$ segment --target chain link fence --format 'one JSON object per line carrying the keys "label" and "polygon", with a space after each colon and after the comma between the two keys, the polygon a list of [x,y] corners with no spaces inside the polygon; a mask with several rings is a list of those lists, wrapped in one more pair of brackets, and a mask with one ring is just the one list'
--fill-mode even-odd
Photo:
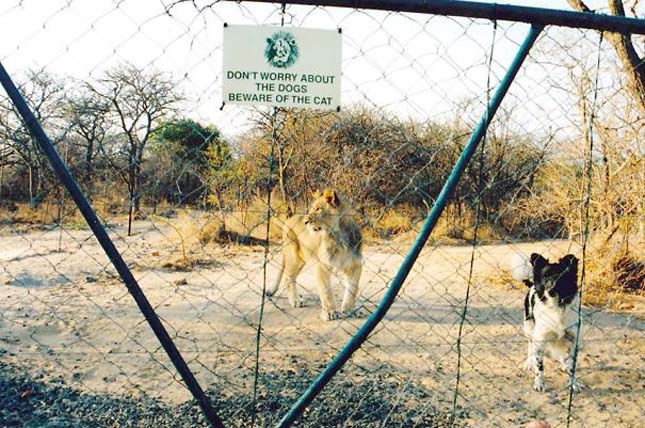
{"label": "chain link fence", "polygon": [[[526,24],[456,17],[319,6],[203,1],[4,1],[0,7],[0,58],[80,186],[225,426],[274,426],[377,308],[477,123],[529,30]],[[645,275],[645,89],[637,84],[642,74],[643,36],[620,37],[589,30],[546,27],[529,54],[424,249],[383,321],[293,426],[330,427],[492,427],[509,426],[638,427],[643,421],[643,279]],[[197,403],[75,206],[3,91],[0,104],[0,426],[209,426]],[[224,23],[342,29],[342,107],[341,112],[221,105],[222,34]],[[314,191],[333,188],[350,207],[362,231],[362,273],[355,312],[336,320],[323,322],[314,266],[307,265],[297,279],[304,307],[293,308],[283,288],[270,298],[263,293],[277,278],[283,244],[281,226],[288,217],[309,212],[315,200]],[[534,253],[556,260],[570,252],[581,259],[582,329],[575,376],[587,386],[570,397],[566,376],[554,360],[545,360],[547,392],[533,391],[533,375],[523,371],[528,340],[523,331],[525,285],[509,274],[512,258]],[[641,3],[610,1],[632,16],[644,17]],[[339,300],[343,287],[334,277],[331,287]],[[599,1],[589,6],[601,13],[607,5]]]}

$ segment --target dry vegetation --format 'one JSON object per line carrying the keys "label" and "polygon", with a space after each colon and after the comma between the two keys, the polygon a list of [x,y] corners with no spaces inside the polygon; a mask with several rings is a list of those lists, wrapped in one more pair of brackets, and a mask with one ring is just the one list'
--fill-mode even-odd
{"label": "dry vegetation", "polygon": [[[312,115],[305,112],[285,111],[268,122],[260,116],[256,129],[239,140],[239,152],[234,157],[232,147],[206,128],[189,121],[169,122],[156,135],[144,172],[156,162],[172,167],[142,176],[142,180],[152,180],[153,186],[141,185],[140,205],[133,218],[147,218],[171,228],[181,250],[168,266],[185,271],[202,262],[198,248],[207,245],[265,245],[268,214],[273,219],[269,227],[269,241],[280,242],[280,219],[308,209],[311,191],[324,186],[334,186],[349,199],[364,230],[367,242],[390,240],[409,242],[416,234],[464,142],[468,129],[453,129],[444,123],[404,123],[371,110],[360,109],[339,114]],[[590,234],[587,256],[587,302],[595,304],[624,304],[620,296],[626,293],[642,294],[645,271],[643,253],[644,215],[643,158],[628,145],[637,138],[637,133],[621,143],[625,149],[608,151],[608,141],[601,145],[605,152],[602,158],[593,158],[589,216],[584,214],[586,168],[577,160],[584,155],[576,141],[565,141],[557,145],[565,152],[554,152],[543,140],[552,138],[514,134],[497,122],[488,137],[485,156],[476,157],[433,233],[433,241],[455,244],[473,242],[476,222],[478,243],[566,238],[581,244],[587,220]],[[16,196],[5,200],[0,214],[3,224],[27,227],[62,223],[67,228],[83,224],[68,198],[62,199],[59,188],[31,202]],[[118,222],[133,212],[126,190],[117,184],[108,189],[104,181],[81,184],[93,190],[92,201],[100,216],[108,222]],[[6,180],[17,196],[26,184],[18,164]],[[273,145],[270,137],[273,125],[280,131]],[[267,210],[267,188],[271,189],[271,210]],[[191,178],[186,176],[185,161],[190,163]],[[106,163],[103,175],[112,171]],[[188,161],[187,146],[193,156]],[[217,139],[203,138],[204,133]]]}
{"label": "dry vegetation", "polygon": [[[250,129],[228,142],[215,127],[178,116],[176,105],[182,98],[178,84],[165,74],[121,65],[83,83],[31,70],[20,85],[44,126],[103,220],[109,223],[146,217],[172,227],[181,249],[175,265],[189,270],[196,247],[206,245],[263,245],[267,237],[267,216],[277,220],[308,209],[312,191],[332,186],[350,200],[368,241],[391,240],[410,241],[424,220],[470,134],[468,106],[455,105],[453,119],[420,121],[404,120],[385,111],[356,105],[336,114],[282,109],[276,115],[255,111]],[[579,106],[570,116],[571,126],[566,132],[538,131],[527,134],[513,117],[513,111],[500,111],[488,131],[485,143],[466,171],[431,238],[436,242],[457,243],[568,239],[581,245],[588,229],[587,276],[590,302],[601,303],[625,293],[643,293],[645,224],[645,192],[644,127],[640,93],[609,60],[606,89],[596,100],[585,46],[571,46],[572,54],[560,59],[570,82],[560,82]],[[7,98],[0,99],[0,221],[15,230],[62,223],[67,228],[82,226],[82,222]],[[279,225],[275,221],[268,224],[269,240],[279,241]],[[136,121],[144,115],[151,120],[144,126]],[[592,180],[587,195],[587,172]],[[132,123],[132,129],[123,129],[123,123]],[[593,152],[588,146],[593,136]],[[584,209],[589,198],[589,213]]]}

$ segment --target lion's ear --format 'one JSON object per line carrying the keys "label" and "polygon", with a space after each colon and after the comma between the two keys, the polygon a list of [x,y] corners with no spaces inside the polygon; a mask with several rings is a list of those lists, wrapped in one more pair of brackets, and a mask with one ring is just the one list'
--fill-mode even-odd
{"label": "lion's ear", "polygon": [[323,193],[323,195],[327,203],[333,206],[338,206],[339,204],[339,200],[337,195],[335,191],[329,188],[327,188]]}
{"label": "lion's ear", "polygon": [[317,190],[315,190],[311,192],[313,199],[317,199],[321,196],[321,192]]}

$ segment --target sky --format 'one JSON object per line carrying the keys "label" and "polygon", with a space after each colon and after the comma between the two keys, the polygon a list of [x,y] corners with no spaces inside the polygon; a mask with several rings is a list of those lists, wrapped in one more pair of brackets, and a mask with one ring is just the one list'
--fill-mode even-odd
{"label": "sky", "polygon": [[[224,2],[207,7],[211,1],[197,1],[198,11],[191,2],[179,4],[166,13],[165,8],[172,0],[1,0],[0,8],[0,61],[17,80],[27,68],[44,69],[51,73],[83,80],[98,78],[107,69],[125,61],[140,67],[152,67],[172,74],[190,101],[182,107],[182,114],[218,127],[227,135],[235,135],[248,127],[252,108],[227,105],[222,110],[222,35],[224,23],[279,26],[282,18],[278,6],[271,4]],[[342,106],[364,105],[391,112],[406,120],[448,119],[455,114],[455,106],[474,100],[484,101],[487,87],[496,85],[529,28],[523,24],[500,23],[496,31],[489,21],[459,18],[299,6],[288,6],[284,23],[288,26],[333,29],[342,27]],[[546,93],[545,82],[559,78],[540,48],[536,47],[509,97],[510,106],[519,111],[516,125],[530,132],[553,123],[571,108],[557,91]],[[505,3],[570,10],[565,0],[535,0]],[[569,30],[565,38],[594,40],[594,33]],[[541,40],[552,40],[561,37],[559,30],[548,30]],[[588,1],[589,7],[602,7],[604,1]],[[489,75],[488,61],[491,50],[494,54]]]}

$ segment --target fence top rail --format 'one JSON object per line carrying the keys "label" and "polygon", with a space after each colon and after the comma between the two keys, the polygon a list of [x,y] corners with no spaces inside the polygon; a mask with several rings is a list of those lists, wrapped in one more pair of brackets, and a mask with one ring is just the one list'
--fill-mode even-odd
{"label": "fence top rail", "polygon": [[245,0],[254,2],[337,7],[360,9],[367,9],[455,16],[505,21],[511,21],[542,25],[548,25],[575,28],[626,33],[645,34],[645,19],[641,19],[587,12],[568,11],[553,9],[499,4],[493,3],[480,3],[469,1],[445,0],[289,0],[285,1],[267,0]]}

